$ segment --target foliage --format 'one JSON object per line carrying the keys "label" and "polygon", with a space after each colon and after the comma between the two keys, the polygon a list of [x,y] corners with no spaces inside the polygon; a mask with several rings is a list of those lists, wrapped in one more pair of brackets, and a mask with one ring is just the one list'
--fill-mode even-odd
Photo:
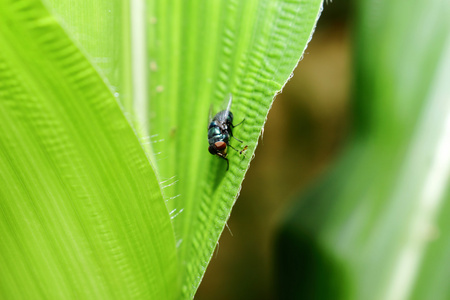
{"label": "foliage", "polygon": [[[186,1],[69,1],[49,0],[43,4],[38,0],[0,0],[0,112],[2,120],[0,131],[0,161],[2,185],[0,191],[0,269],[0,294],[2,298],[84,298],[106,299],[123,298],[169,299],[193,297],[237,196],[274,96],[287,80],[306,46],[321,8],[320,0]],[[206,129],[210,104],[216,109],[229,92],[234,98],[232,109],[236,120],[246,120],[234,133],[249,146],[245,155],[229,154],[230,170],[226,172],[224,162],[207,153]]]}

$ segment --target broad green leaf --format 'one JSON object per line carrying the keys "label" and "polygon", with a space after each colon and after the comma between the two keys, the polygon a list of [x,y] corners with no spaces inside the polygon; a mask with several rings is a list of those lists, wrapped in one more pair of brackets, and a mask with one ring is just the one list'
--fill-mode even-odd
{"label": "broad green leaf", "polygon": [[172,299],[178,295],[176,248],[169,216],[163,201],[155,175],[138,140],[109,89],[93,67],[40,2],[35,0],[0,0],[0,135],[0,299],[129,299],[133,298]]}
{"label": "broad green leaf", "polygon": [[[357,25],[356,71],[356,131],[350,144],[337,164],[323,181],[309,190],[290,215],[283,229],[279,246],[280,261],[286,263],[314,249],[316,263],[297,271],[314,274],[303,282],[305,291],[314,286],[334,286],[334,294],[322,295],[324,299],[448,299],[450,295],[447,281],[450,258],[448,250],[450,239],[448,228],[449,213],[448,209],[450,174],[450,34],[450,3],[446,1],[416,1],[413,6],[409,1],[366,1],[360,3],[360,19]],[[281,282],[284,291],[297,286],[297,294],[302,289],[287,277],[282,277]],[[296,265],[292,263],[288,268],[295,269]],[[293,247],[299,251],[293,254]]]}
{"label": "broad green leaf", "polygon": [[[133,82],[131,66],[132,59],[131,56],[132,26],[131,22],[130,1],[110,0],[98,0],[94,1],[86,0],[80,0],[75,2],[58,0],[46,0],[51,12],[67,31],[69,35],[82,49],[86,54],[91,63],[98,69],[108,83],[109,88],[119,100],[124,107],[125,111],[130,112],[133,110],[132,104],[133,94]],[[131,115],[129,119],[134,119]]]}
{"label": "broad green leaf", "polygon": [[[281,89],[296,65],[311,35],[321,8],[321,1],[269,1],[210,1],[200,0],[188,1],[175,0],[171,1],[147,1],[148,51],[150,73],[148,77],[149,113],[149,130],[154,151],[156,164],[167,204],[173,219],[182,270],[183,292],[191,296],[195,293],[238,194],[275,94]],[[230,169],[226,172],[226,162],[208,153],[207,131],[210,108],[213,104],[213,114],[225,108],[221,105],[231,92],[233,99],[232,110],[235,124],[245,119],[244,123],[234,129],[235,136],[245,142],[241,143],[232,139],[231,145],[240,151],[247,144],[248,151],[243,156],[229,148]]]}
{"label": "broad green leaf", "polygon": [[[83,1],[71,6],[67,1],[49,0],[51,9],[109,82],[140,137],[142,143],[158,172],[160,183],[175,229],[185,298],[192,297],[198,286],[231,210],[252,157],[274,95],[279,91],[291,74],[309,40],[321,7],[321,0],[295,0],[207,1],[203,0],[139,1],[112,2],[106,1]],[[230,170],[225,172],[226,163],[208,153],[207,130],[210,105],[214,105],[214,113],[218,112],[223,101],[231,93],[234,99],[232,109],[236,124],[245,118],[245,122],[234,130],[235,136],[245,142],[232,141],[232,145],[240,150],[248,144],[248,151],[241,157],[229,148]]]}

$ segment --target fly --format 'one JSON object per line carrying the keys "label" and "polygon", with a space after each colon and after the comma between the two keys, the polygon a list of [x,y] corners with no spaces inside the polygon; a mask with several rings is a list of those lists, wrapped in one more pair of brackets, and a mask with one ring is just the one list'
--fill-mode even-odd
{"label": "fly", "polygon": [[[233,126],[233,115],[230,109],[232,102],[232,97],[230,93],[230,96],[227,107],[226,109],[219,112],[211,119],[211,111],[210,114],[210,121],[208,129],[208,138],[209,146],[208,150],[212,155],[216,155],[227,161],[227,171],[229,168],[229,161],[227,157],[227,147],[230,147],[236,151],[239,152],[239,151],[230,145],[230,138],[232,137],[238,141],[242,143],[242,141],[233,136],[232,129],[237,126],[241,124],[245,119],[239,123]],[[246,150],[247,146],[244,147]]]}

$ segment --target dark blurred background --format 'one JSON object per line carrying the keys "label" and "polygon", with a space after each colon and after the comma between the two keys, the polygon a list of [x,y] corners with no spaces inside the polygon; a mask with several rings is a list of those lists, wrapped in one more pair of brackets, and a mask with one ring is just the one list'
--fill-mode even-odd
{"label": "dark blurred background", "polygon": [[254,159],[244,181],[240,196],[233,209],[228,225],[231,231],[224,231],[195,298],[199,300],[210,299],[275,299],[274,287],[273,256],[275,235],[281,220],[291,200],[300,194],[302,190],[327,170],[345,143],[351,124],[350,111],[349,107],[352,87],[352,20],[355,9],[351,0],[343,0],[324,4],[324,8],[313,37],[295,71],[293,77],[286,85],[282,93],[278,95],[271,109],[264,130],[263,138],[259,142]]}

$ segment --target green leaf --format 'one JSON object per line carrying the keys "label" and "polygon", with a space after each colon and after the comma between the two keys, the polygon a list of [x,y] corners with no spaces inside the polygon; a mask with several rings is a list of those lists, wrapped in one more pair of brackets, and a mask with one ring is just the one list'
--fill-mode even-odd
{"label": "green leaf", "polygon": [[[47,81],[41,82],[39,71],[27,76],[26,86],[31,82],[41,91],[39,99],[52,110],[55,103],[72,103],[76,98],[97,103],[97,110],[80,116],[74,112],[85,112],[84,101],[78,110],[66,110],[71,119],[61,113],[58,122],[69,126],[70,121],[75,122],[80,133],[70,132],[67,137],[57,135],[63,140],[80,135],[86,139],[73,142],[78,147],[83,148],[88,141],[95,140],[97,147],[81,155],[86,170],[98,170],[98,175],[78,174],[76,168],[70,176],[84,179],[77,186],[95,191],[107,189],[98,182],[106,180],[114,189],[114,199],[96,199],[99,195],[88,198],[118,206],[123,196],[131,197],[130,185],[138,197],[134,208],[143,210],[137,215],[148,214],[148,221],[138,225],[125,211],[115,210],[113,216],[123,221],[116,229],[126,225],[136,230],[136,223],[141,230],[129,237],[122,237],[130,248],[134,244],[126,238],[141,239],[149,242],[144,247],[139,243],[136,251],[148,253],[140,259],[152,261],[154,252],[162,257],[155,266],[164,276],[157,279],[128,279],[138,287],[129,289],[131,293],[152,289],[156,293],[168,292],[162,299],[178,296],[179,288],[174,273],[177,269],[172,229],[167,224],[167,214],[161,211],[162,201],[156,200],[160,195],[142,150],[144,148],[158,172],[159,183],[172,219],[177,241],[184,298],[192,298],[198,286],[231,210],[252,157],[274,95],[279,91],[292,72],[309,40],[321,7],[321,0],[208,1],[202,0],[188,1],[78,1],[74,3],[58,0],[48,0],[47,4],[52,14],[45,13],[48,19],[57,20],[93,66],[84,67],[80,74],[94,76],[96,82],[106,81],[110,92],[105,86],[87,89],[85,85],[78,87],[81,91],[73,92],[71,82],[81,76],[75,73],[63,76],[63,71],[79,64],[63,56],[47,61],[47,53],[37,51],[27,57],[27,65],[38,70],[49,70]],[[214,104],[214,113],[220,109],[220,105],[230,92],[234,98],[232,109],[236,124],[245,118],[245,122],[234,130],[236,137],[245,141],[242,145],[233,140],[232,145],[240,150],[248,144],[248,151],[242,156],[229,150],[230,169],[227,173],[225,162],[209,154],[207,139],[209,105]],[[140,146],[117,107],[111,93],[115,96],[140,139]],[[104,101],[116,110],[111,115],[99,114],[104,105],[99,99],[105,92]],[[126,171],[111,163],[105,151],[111,151],[122,168],[129,166]],[[128,259],[134,259],[134,252],[125,253],[117,248],[117,253]],[[146,228],[152,228],[151,236],[142,238]],[[93,128],[91,122],[103,122],[101,128]],[[91,208],[97,214],[104,211],[102,206]],[[87,129],[97,133],[94,137],[84,135]],[[100,139],[95,137],[103,131],[108,138]],[[126,127],[120,133],[111,125]],[[23,40],[18,36],[17,41],[30,43],[34,39]],[[134,275],[134,271],[124,268],[123,272]],[[139,260],[139,268],[146,268],[146,264]],[[52,64],[62,64],[55,72]],[[79,93],[92,90],[88,97]],[[19,66],[11,65],[8,70],[16,70]],[[151,212],[146,205],[151,197]],[[104,280],[113,287],[117,282]],[[146,247],[151,244],[155,246],[150,252]],[[91,152],[96,154],[94,158],[88,159]],[[36,133],[23,131],[33,137]],[[32,7],[27,14],[35,13]],[[17,138],[23,139],[22,131]]]}
{"label": "green leaf", "polygon": [[[334,295],[324,295],[321,299],[448,299],[450,295],[448,285],[443,282],[448,277],[449,253],[448,214],[448,193],[450,178],[450,107],[449,94],[450,70],[450,22],[448,18],[450,3],[443,1],[417,1],[413,6],[407,1],[365,1],[360,4],[360,19],[357,25],[356,71],[356,115],[355,134],[344,154],[323,181],[311,188],[290,213],[279,240],[279,261],[283,263],[316,249],[316,261],[325,263],[310,265],[296,272],[330,275],[313,276],[301,282],[302,286],[286,277],[279,279],[284,290],[297,285],[296,292],[309,291],[310,287],[333,283],[338,286]],[[300,249],[293,255],[292,248]],[[280,275],[285,269],[281,265]],[[292,263],[289,268],[296,269]]]}
{"label": "green leaf", "polygon": [[[281,89],[296,65],[309,39],[321,8],[321,1],[209,1],[180,1],[148,1],[148,43],[150,75],[148,80],[149,110],[149,131],[152,138],[156,164],[167,204],[172,215],[182,267],[183,293],[192,297],[198,286],[238,194],[275,94]],[[225,107],[221,106],[231,92],[233,99],[232,110],[235,124],[246,120],[232,131],[237,138],[243,140],[242,144],[232,138],[231,145],[239,150],[248,144],[247,154],[241,155],[230,148],[228,157],[230,164],[228,172],[225,161],[208,153],[207,131],[210,108],[213,104],[213,115]]]}
{"label": "green leaf", "polygon": [[412,288],[411,299],[424,299],[433,294],[433,299],[447,299],[450,294],[450,288],[447,280],[450,274],[450,231],[446,228],[449,228],[450,202],[450,190],[447,186],[447,192],[444,198],[446,201],[440,204],[438,212],[435,212],[435,227],[428,227],[427,236],[429,243],[423,256],[421,266],[416,278],[414,286]]}
{"label": "green leaf", "polygon": [[[235,201],[245,173],[252,157],[274,95],[279,91],[292,72],[309,40],[321,7],[321,1],[258,1],[254,0],[241,3],[225,1],[147,1],[145,16],[136,3],[130,9],[133,16],[131,22],[133,57],[129,59],[133,83],[116,83],[115,86],[133,87],[129,93],[118,89],[119,99],[140,133],[142,143],[157,168],[163,193],[172,218],[177,238],[178,252],[183,269],[181,273],[184,295],[188,298],[193,296],[199,284]],[[245,118],[245,122],[235,130],[236,137],[244,141],[242,145],[233,140],[232,145],[240,150],[247,144],[249,149],[243,157],[229,150],[230,170],[226,172],[226,163],[208,153],[207,130],[210,106],[214,104],[214,113],[218,112],[230,93],[234,96],[232,111],[237,123]],[[83,23],[85,6],[75,11],[53,1],[55,10],[66,22],[75,36],[91,36],[100,41],[110,39],[107,26],[101,27],[98,32],[92,32],[92,26]],[[91,57],[111,57],[111,49],[107,43],[85,43],[79,39]],[[116,48],[123,48],[124,55],[129,53],[126,46],[121,45],[120,40],[127,40],[118,36]],[[121,82],[125,77],[120,80],[104,71],[110,82]],[[142,40],[147,41],[147,55],[142,55]],[[120,74],[121,66],[115,66]],[[121,18],[126,21],[126,13]]]}
{"label": "green leaf", "polygon": [[111,92],[89,62],[38,0],[0,0],[0,170],[0,270],[0,294],[2,299],[60,299],[64,298],[85,299],[129,299],[133,298],[174,299],[178,293],[176,248],[169,217],[160,192],[158,182],[146,156]]}

